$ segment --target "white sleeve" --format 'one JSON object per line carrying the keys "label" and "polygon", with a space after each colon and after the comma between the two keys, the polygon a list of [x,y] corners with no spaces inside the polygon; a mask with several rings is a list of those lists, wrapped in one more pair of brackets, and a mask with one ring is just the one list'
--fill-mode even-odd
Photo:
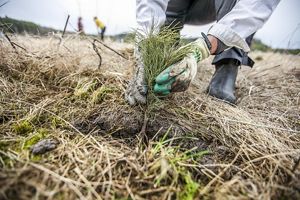
{"label": "white sleeve", "polygon": [[164,24],[166,19],[166,11],[169,0],[137,0],[136,3],[136,9],[137,29],[141,31],[147,31],[153,26],[158,28]]}
{"label": "white sleeve", "polygon": [[216,37],[228,46],[234,46],[244,50],[246,52],[250,51],[249,47],[245,40],[249,36],[254,33],[263,26],[263,25],[268,19],[278,4],[280,0],[239,0],[233,9],[228,13],[219,21],[211,27],[208,33]]}

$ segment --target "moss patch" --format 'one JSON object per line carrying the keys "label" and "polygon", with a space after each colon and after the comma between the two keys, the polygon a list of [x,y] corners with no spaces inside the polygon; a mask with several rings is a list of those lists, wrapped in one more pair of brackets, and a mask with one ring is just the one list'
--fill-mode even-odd
{"label": "moss patch", "polygon": [[22,146],[22,149],[29,150],[31,147],[32,146],[38,142],[42,139],[46,138],[48,136],[49,132],[47,129],[44,129],[42,128],[40,129],[35,133],[27,138],[25,140]]}

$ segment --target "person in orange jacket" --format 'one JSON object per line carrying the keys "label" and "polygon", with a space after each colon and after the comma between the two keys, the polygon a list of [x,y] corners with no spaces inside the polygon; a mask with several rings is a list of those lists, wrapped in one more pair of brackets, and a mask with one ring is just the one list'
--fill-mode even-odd
{"label": "person in orange jacket", "polygon": [[106,27],[102,21],[100,21],[95,15],[94,20],[94,21],[96,25],[98,33],[99,35],[99,28],[101,31],[100,33],[101,37],[102,42],[104,39],[104,34],[106,30]]}

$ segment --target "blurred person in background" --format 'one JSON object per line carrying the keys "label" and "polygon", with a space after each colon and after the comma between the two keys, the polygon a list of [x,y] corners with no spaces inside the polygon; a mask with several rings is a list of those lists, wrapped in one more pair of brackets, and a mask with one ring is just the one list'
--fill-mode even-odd
{"label": "blurred person in background", "polygon": [[[215,67],[215,71],[207,89],[208,94],[229,103],[236,104],[235,89],[235,84],[239,66],[244,65],[252,67],[254,63],[252,59],[248,57],[251,41],[256,31],[261,28],[271,15],[278,4],[280,0],[180,0],[137,0],[136,5],[137,12],[136,15],[138,27],[138,31],[149,30],[153,25],[153,21],[159,27],[165,25],[175,28],[180,32],[184,24],[195,25],[202,25],[217,21],[210,28],[207,34],[202,33],[197,40],[193,42],[193,54],[187,56],[181,61],[169,67],[158,76],[153,91],[160,95],[167,95],[173,92],[181,92],[187,89],[197,73],[197,64],[204,59],[211,55],[215,55],[212,63]],[[147,87],[145,83],[144,66],[137,46],[135,49],[135,55],[137,62],[135,73],[125,93],[125,98],[130,105],[141,104],[146,104]]]}
{"label": "blurred person in background", "polygon": [[85,34],[84,31],[84,29],[82,21],[82,17],[79,17],[78,20],[78,24],[77,22],[78,28],[78,32],[81,34]]}
{"label": "blurred person in background", "polygon": [[[95,23],[97,28],[98,34],[100,33],[101,39],[103,42],[104,40],[104,36],[106,29],[106,27],[102,21],[100,21],[95,15],[94,20]],[[100,29],[100,32],[99,31]]]}

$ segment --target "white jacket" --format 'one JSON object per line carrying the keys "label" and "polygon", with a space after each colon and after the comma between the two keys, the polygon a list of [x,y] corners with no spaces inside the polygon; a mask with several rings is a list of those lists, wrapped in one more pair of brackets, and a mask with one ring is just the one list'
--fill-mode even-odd
{"label": "white jacket", "polygon": [[[215,36],[228,46],[234,46],[238,48],[242,49],[246,52],[251,51],[245,40],[249,36],[261,28],[268,19],[280,1],[281,0],[238,0],[236,4],[232,10],[224,16],[221,20],[216,23],[209,29],[208,34]],[[169,0],[137,0],[137,11],[136,16],[137,18],[138,30],[147,30],[154,24],[159,26],[163,25],[166,19],[166,14],[165,14]]]}

